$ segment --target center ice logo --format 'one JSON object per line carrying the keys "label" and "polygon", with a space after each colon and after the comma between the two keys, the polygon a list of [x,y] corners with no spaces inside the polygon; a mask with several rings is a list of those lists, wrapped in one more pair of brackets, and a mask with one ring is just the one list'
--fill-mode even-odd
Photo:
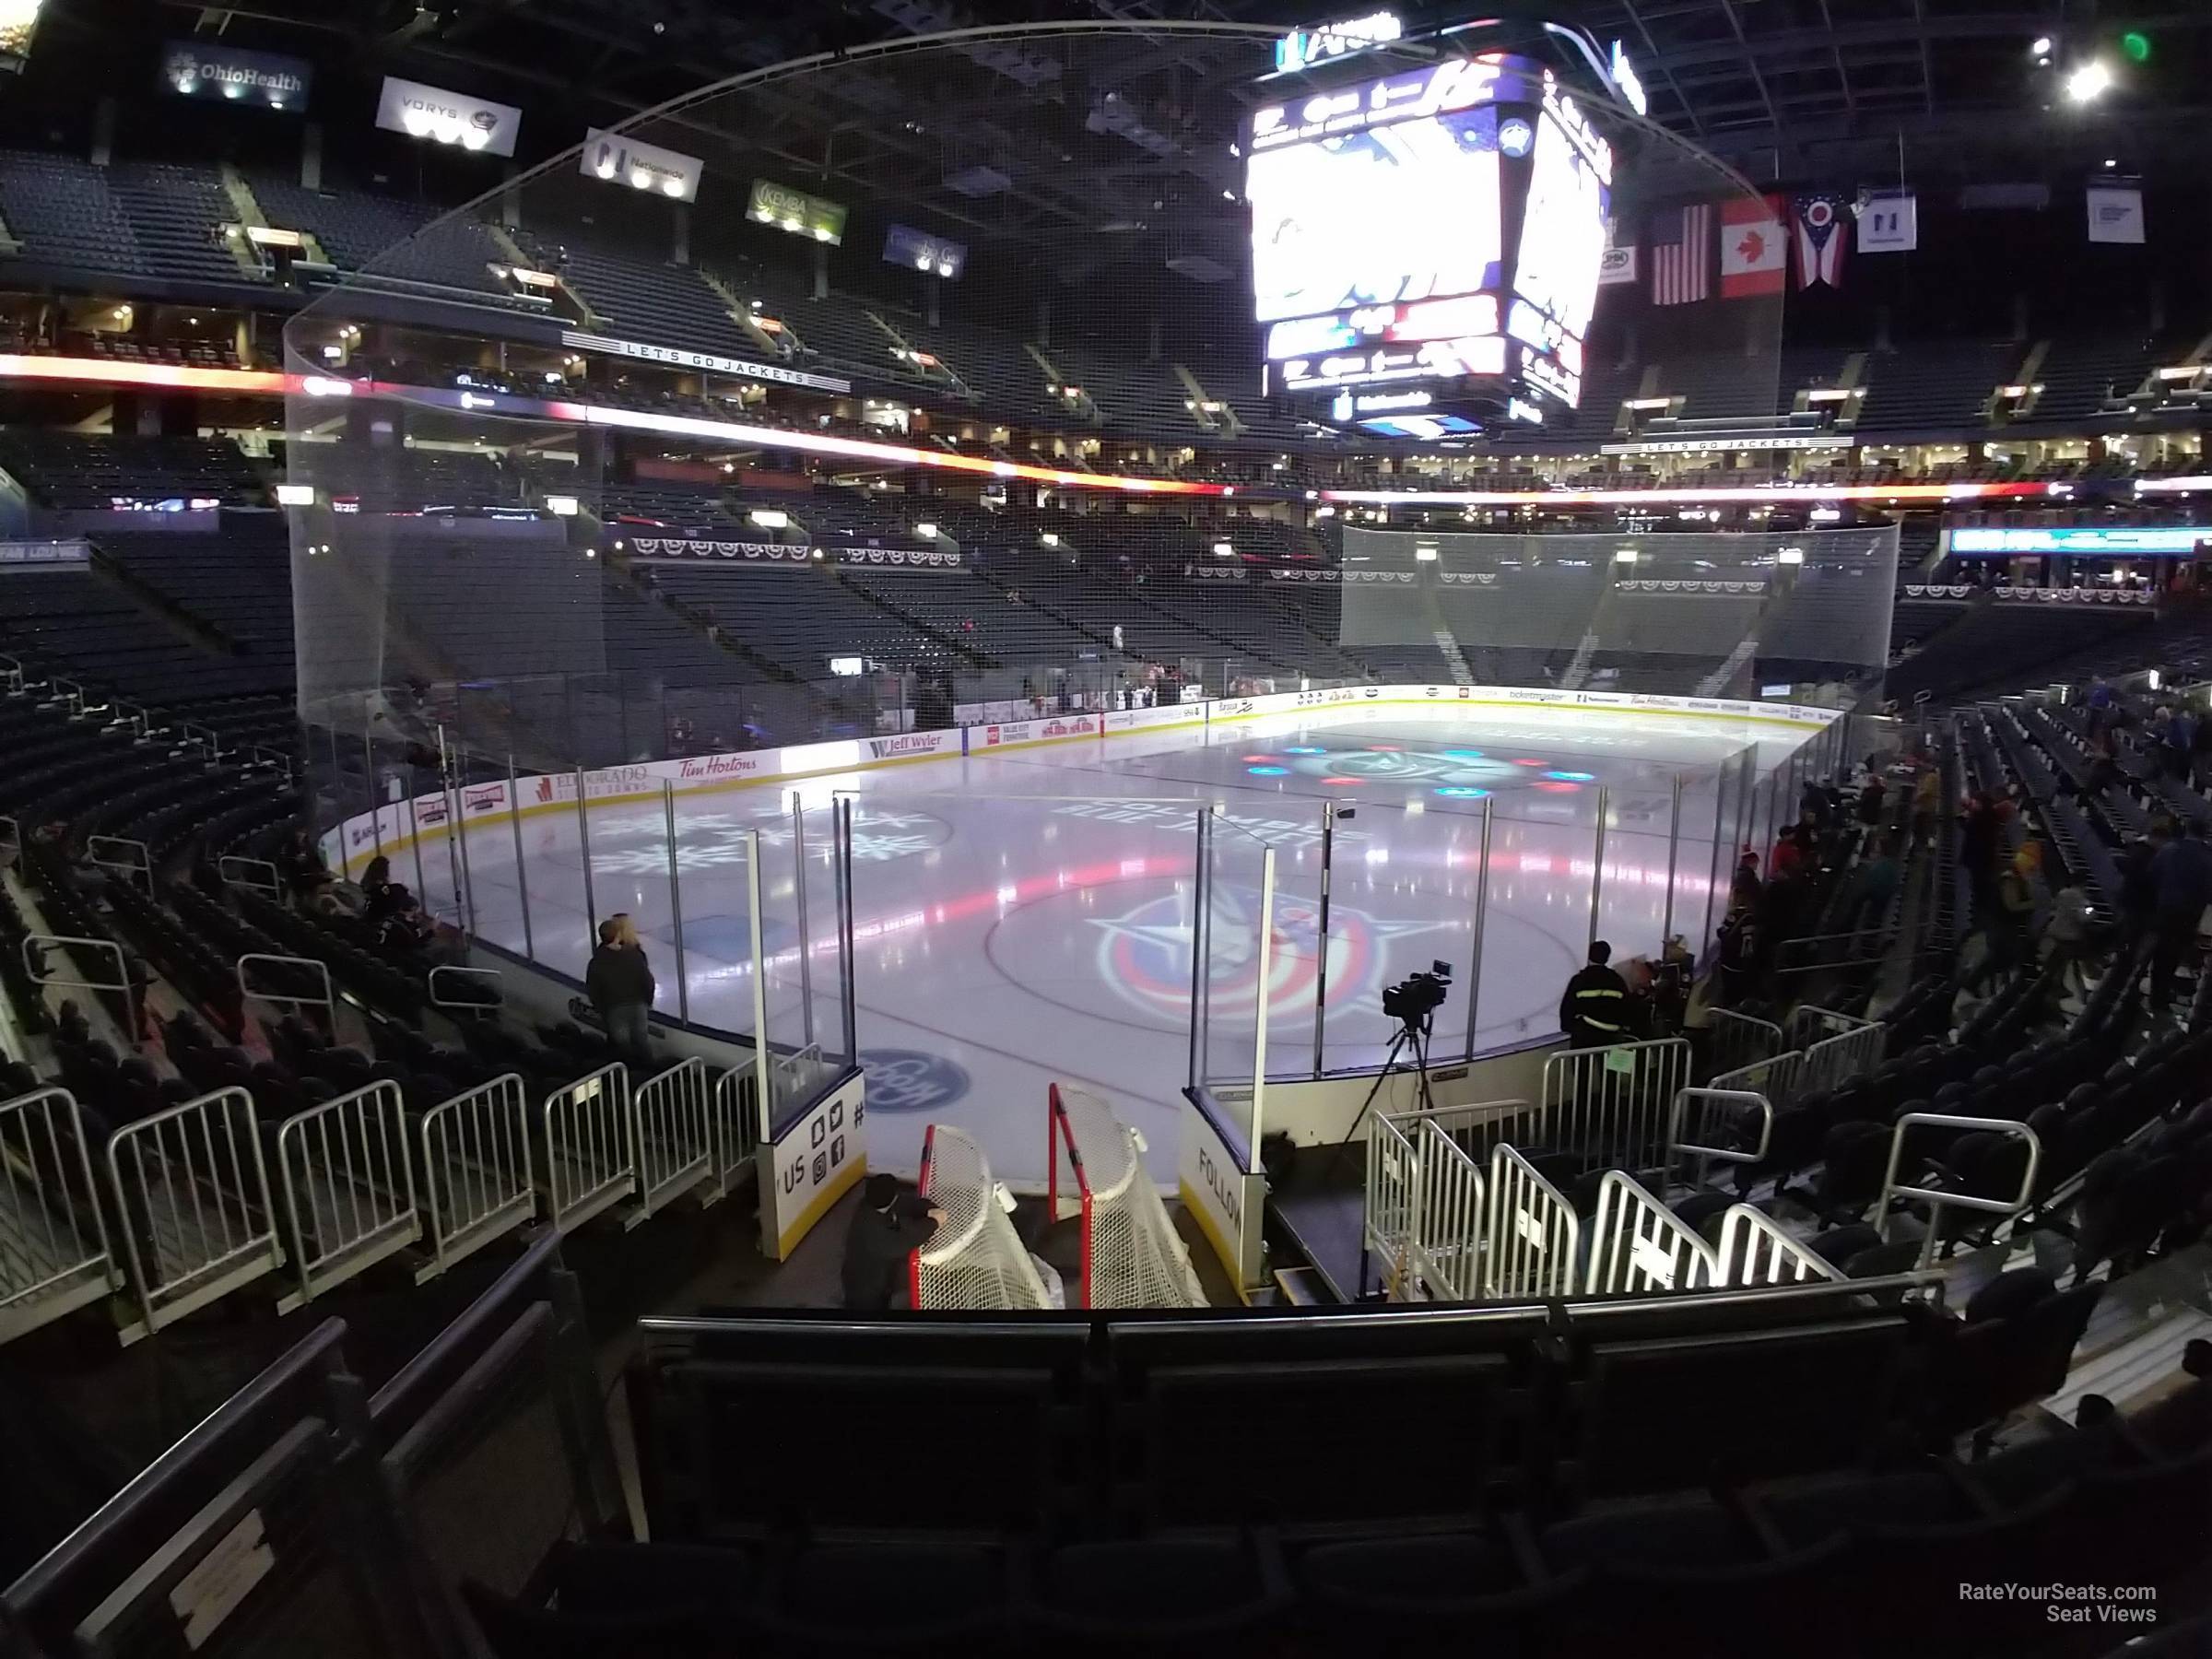
{"label": "center ice logo", "polygon": [[[1133,1006],[1181,1024],[1189,1017],[1197,929],[1194,897],[1185,889],[1147,900],[1116,917],[1089,919],[1099,933],[1100,978]],[[1256,888],[1216,888],[1210,901],[1202,992],[1213,1018],[1240,1012],[1249,1018],[1260,1000],[1260,893]],[[1452,925],[1444,921],[1382,921],[1340,904],[1332,908],[1327,952],[1329,1007],[1356,1004],[1376,994],[1389,940]],[[1270,1021],[1312,1007],[1321,962],[1319,916],[1313,905],[1277,894],[1272,920],[1266,996]]]}

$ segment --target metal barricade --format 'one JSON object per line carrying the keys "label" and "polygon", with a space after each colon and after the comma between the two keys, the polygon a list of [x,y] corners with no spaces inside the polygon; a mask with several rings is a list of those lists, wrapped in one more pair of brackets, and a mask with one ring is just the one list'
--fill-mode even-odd
{"label": "metal barricade", "polygon": [[1415,1195],[1418,1184],[1417,1154],[1410,1139],[1394,1118],[1376,1113],[1367,1136],[1362,1249],[1380,1258],[1381,1283],[1389,1300],[1412,1300],[1413,1268],[1412,1254]]}
{"label": "metal barricade", "polygon": [[1543,1139],[1545,1117],[1539,1107],[1525,1100],[1511,1099],[1397,1114],[1398,1122],[1408,1125],[1417,1121],[1432,1124],[1452,1145],[1479,1164],[1485,1163],[1496,1147],[1506,1144],[1535,1145]]}
{"label": "metal barricade", "polygon": [[[288,1007],[313,1006],[324,1007],[326,1015],[335,1021],[335,999],[328,966],[316,959],[265,953],[246,953],[236,959],[235,973],[242,1003],[261,1002]],[[253,961],[310,970],[321,986],[319,994],[297,995],[254,989],[250,982],[247,968]]]}
{"label": "metal barricade", "polygon": [[615,1205],[634,1189],[637,1171],[627,1067],[618,1061],[548,1093],[542,1114],[548,1206],[554,1227],[564,1234]]}
{"label": "metal barricade", "polygon": [[1770,1021],[1725,1008],[1709,1010],[1707,1017],[1707,1058],[1711,1074],[1723,1074],[1771,1057],[1784,1050],[1782,1028]]}
{"label": "metal barricade", "polygon": [[[715,1141],[712,1116],[712,1084],[704,1061],[693,1055],[636,1086],[630,1095],[639,1206],[629,1219],[632,1226],[714,1173]],[[723,1195],[719,1187],[710,1183],[705,1202],[712,1203]]]}
{"label": "metal barricade", "polygon": [[120,1335],[129,1344],[284,1265],[258,1124],[250,1095],[233,1087],[185,1102],[115,1131],[108,1142],[108,1170],[122,1221],[132,1283],[141,1317]]}
{"label": "metal barricade", "polygon": [[1594,1295],[1638,1294],[1711,1288],[1717,1281],[1718,1262],[1712,1248],[1675,1216],[1660,1199],[1624,1171],[1608,1171],[1601,1182],[1584,1282],[1584,1292]]}
{"label": "metal barricade", "polygon": [[1565,1051],[1548,1056],[1543,1077],[1544,1144],[1639,1169],[1664,1161],[1669,1119],[1676,1095],[1689,1084],[1689,1044],[1682,1038],[1671,1038],[1600,1048]]}
{"label": "metal barricade", "polygon": [[1694,1180],[1703,1185],[1713,1162],[1756,1162],[1766,1156],[1774,1117],[1772,1104],[1757,1092],[1703,1088],[1684,1089],[1677,1096],[1669,1120],[1668,1147],[1670,1167],[1684,1157],[1697,1160]]}
{"label": "metal barricade", "polygon": [[227,884],[242,887],[274,897],[281,897],[284,888],[276,866],[270,861],[241,855],[227,854],[218,859],[218,874]]}
{"label": "metal barricade", "polygon": [[124,1279],[111,1251],[106,1221],[77,1104],[65,1089],[46,1088],[0,1103],[0,1345],[123,1288]]}
{"label": "metal barricade", "polygon": [[1800,1241],[1788,1234],[1771,1218],[1749,1204],[1737,1204],[1724,1212],[1717,1249],[1718,1266],[1715,1285],[1722,1288],[1763,1287],[1821,1280],[1841,1283],[1844,1276]]}
{"label": "metal barricade", "polygon": [[1471,1302],[1481,1295],[1480,1257],[1487,1212],[1482,1166],[1453,1142],[1431,1121],[1416,1126],[1418,1147],[1411,1246],[1416,1284],[1420,1299]]}
{"label": "metal barricade", "polygon": [[715,1080],[713,1103],[715,1180],[724,1194],[731,1193],[754,1168],[756,1152],[764,1135],[764,1105],[759,1099],[754,1068],[742,1065],[724,1072]]}
{"label": "metal barricade", "polygon": [[1759,1095],[1778,1110],[1793,1104],[1800,1091],[1805,1055],[1797,1050],[1789,1050],[1712,1077],[1706,1086],[1712,1090],[1726,1093],[1749,1093]]}
{"label": "metal barricade", "polygon": [[[1930,1206],[1929,1223],[1916,1265],[1925,1268],[1932,1263],[1942,1234],[1942,1212],[1946,1209],[1960,1209],[2005,1217],[2024,1212],[2032,1198],[2041,1158],[2040,1137],[2026,1124],[2015,1121],[1936,1113],[1909,1113],[1896,1120],[1877,1213],[1877,1229],[1887,1241],[1891,1203],[1895,1199],[1920,1200]],[[1991,1199],[1936,1189],[1897,1184],[1906,1135],[1912,1126],[1921,1124],[1995,1134],[2025,1142],[2028,1151],[2019,1189],[2012,1199]]]}
{"label": "metal barricade", "polygon": [[[470,1012],[495,1010],[504,1006],[504,994],[501,986],[503,976],[500,971],[444,964],[430,969],[425,978],[429,1001],[438,1007]],[[489,981],[490,996],[486,997],[458,995],[441,990],[441,975],[458,980],[464,987],[471,982]]]}
{"label": "metal barricade", "polygon": [[288,1226],[288,1248],[299,1288],[278,1301],[280,1313],[303,1304],[416,1241],[421,1236],[413,1166],[407,1151],[402,1095],[398,1085],[386,1079],[309,1109],[284,1121],[277,1130],[278,1164]]}
{"label": "metal barricade", "polygon": [[1793,1046],[1803,1050],[1805,1058],[1797,1087],[1806,1093],[1834,1088],[1853,1077],[1869,1073],[1880,1065],[1887,1040],[1887,1028],[1874,1022],[1824,1009],[1805,1006],[1793,1011],[1790,1026]]}
{"label": "metal barricade", "polygon": [[88,837],[85,844],[88,860],[101,868],[120,873],[142,881],[146,891],[150,895],[155,888],[149,850],[144,841],[127,838],[95,835]]}
{"label": "metal barricade", "polygon": [[1581,1241],[1581,1220],[1572,1205],[1513,1147],[1500,1145],[1491,1153],[1483,1255],[1485,1293],[1493,1300],[1539,1299],[1572,1295],[1576,1287]]}
{"label": "metal barricade", "polygon": [[418,1130],[426,1242],[431,1258],[417,1273],[418,1283],[441,1274],[488,1243],[532,1218],[536,1209],[524,1083],[520,1077],[510,1072],[441,1103],[423,1115]]}

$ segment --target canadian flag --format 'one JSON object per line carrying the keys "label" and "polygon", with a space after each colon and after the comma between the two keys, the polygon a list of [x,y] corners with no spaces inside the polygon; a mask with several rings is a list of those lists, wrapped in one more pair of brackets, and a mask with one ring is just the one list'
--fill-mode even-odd
{"label": "canadian flag", "polygon": [[1786,279],[1785,204],[1778,195],[1754,199],[1735,198],[1722,203],[1720,290],[1723,299],[1739,299],[1783,292]]}

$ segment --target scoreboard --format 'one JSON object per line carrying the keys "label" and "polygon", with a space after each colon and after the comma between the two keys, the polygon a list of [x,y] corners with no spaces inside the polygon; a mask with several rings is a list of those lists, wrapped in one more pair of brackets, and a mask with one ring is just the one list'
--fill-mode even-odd
{"label": "scoreboard", "polygon": [[1430,438],[1476,433],[1503,419],[1543,420],[1547,407],[1572,409],[1581,398],[1584,345],[1595,301],[1613,182],[1613,149],[1548,66],[1528,56],[1492,53],[1451,58],[1352,86],[1303,91],[1255,111],[1251,122],[1245,192],[1252,207],[1255,312],[1272,389],[1311,398],[1324,418],[1386,435]]}

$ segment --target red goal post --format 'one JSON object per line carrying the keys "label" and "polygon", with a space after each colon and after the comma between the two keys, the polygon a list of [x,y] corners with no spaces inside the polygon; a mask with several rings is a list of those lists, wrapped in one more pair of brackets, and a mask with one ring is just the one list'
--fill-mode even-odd
{"label": "red goal post", "polygon": [[1188,1253],[1143,1165],[1144,1141],[1135,1129],[1119,1120],[1104,1100],[1075,1086],[1054,1082],[1049,1089],[1048,1203],[1053,1221],[1080,1217],[1079,1284],[1074,1304],[1088,1307],[1202,1307],[1207,1304]]}

